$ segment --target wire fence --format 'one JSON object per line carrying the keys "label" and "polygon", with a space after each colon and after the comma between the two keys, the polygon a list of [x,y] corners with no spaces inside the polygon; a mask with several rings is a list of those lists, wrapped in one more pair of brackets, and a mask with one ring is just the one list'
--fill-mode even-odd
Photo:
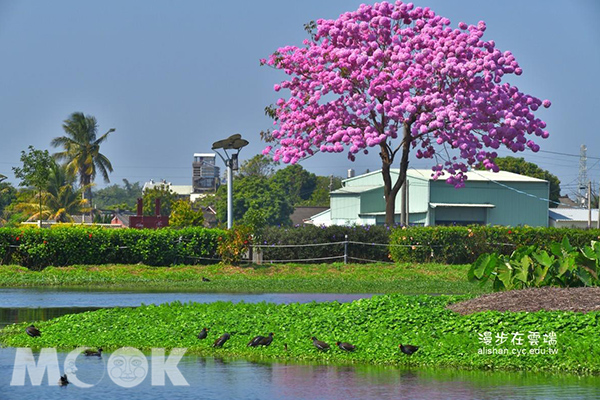
{"label": "wire fence", "polygon": [[[343,261],[345,265],[350,261],[355,261],[367,263],[384,263],[395,264],[390,259],[388,249],[393,248],[406,248],[413,249],[420,248],[431,249],[430,257],[433,259],[435,255],[436,249],[447,248],[448,244],[401,244],[385,243],[363,242],[348,240],[347,234],[344,241],[304,244],[272,244],[252,245],[252,250],[245,261],[261,264],[261,263],[308,262],[332,260],[338,260]],[[326,257],[295,257],[271,258],[264,258],[270,249],[298,249],[315,247],[320,246],[331,246],[336,245],[340,246],[339,252]],[[383,251],[379,251],[381,257],[375,258],[371,258],[361,257],[356,255],[362,249],[357,246],[383,247]],[[497,246],[505,246],[516,247],[515,243],[487,243],[488,245]],[[252,259],[249,258],[252,253]]]}
{"label": "wire fence", "polygon": [[[347,234],[344,241],[298,244],[253,244],[243,260],[245,263],[268,264],[292,262],[296,263],[329,262],[338,260],[346,264],[350,261],[362,263],[385,263],[394,264],[390,257],[390,249],[394,248],[423,249],[427,252],[432,261],[435,257],[436,253],[441,252],[449,244],[402,244],[365,242],[349,240]],[[184,259],[192,264],[201,263],[217,263],[223,260],[217,256],[208,257],[185,255],[180,255],[179,260]],[[485,243],[489,245],[498,247],[505,246],[516,247],[515,243]],[[131,246],[117,246],[116,250],[127,250]],[[8,248],[18,248],[22,246],[9,244]],[[329,250],[316,250],[317,247],[327,247]],[[177,245],[182,245],[183,241],[178,241]]]}

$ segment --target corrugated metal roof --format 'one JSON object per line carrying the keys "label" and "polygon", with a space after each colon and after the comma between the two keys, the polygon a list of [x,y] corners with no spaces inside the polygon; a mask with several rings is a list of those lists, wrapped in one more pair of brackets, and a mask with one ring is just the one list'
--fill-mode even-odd
{"label": "corrugated metal roof", "polygon": [[[466,173],[467,179],[469,181],[489,181],[512,182],[547,182],[544,180],[506,171],[493,172],[489,171],[478,171],[470,171]],[[417,179],[432,180],[432,169],[416,169],[410,168],[407,172],[407,176]],[[377,174],[381,175],[381,170],[377,170],[350,178],[344,179],[343,182],[360,180],[361,178]],[[392,168],[390,172],[395,175],[398,175],[400,170],[396,168]],[[438,180],[443,181],[450,176],[447,172],[446,174],[438,178]]]}
{"label": "corrugated metal roof", "polygon": [[383,185],[372,185],[368,186],[351,186],[343,187],[334,191],[331,192],[331,194],[346,194],[351,193],[353,194],[366,192],[371,190],[376,189],[383,187]]}
{"label": "corrugated metal roof", "polygon": [[459,207],[480,208],[492,208],[496,207],[495,205],[482,203],[483,204],[473,203],[429,203],[432,208],[441,207]]}
{"label": "corrugated metal roof", "polygon": [[[466,173],[467,181],[490,181],[513,182],[545,182],[545,180],[526,176],[506,171],[500,171],[496,173],[489,171],[470,171]],[[409,169],[407,172],[408,176],[432,180],[432,171],[429,169]],[[438,180],[443,180],[450,176],[447,172],[446,174],[438,178]],[[396,173],[399,173],[399,169],[395,169]]]}

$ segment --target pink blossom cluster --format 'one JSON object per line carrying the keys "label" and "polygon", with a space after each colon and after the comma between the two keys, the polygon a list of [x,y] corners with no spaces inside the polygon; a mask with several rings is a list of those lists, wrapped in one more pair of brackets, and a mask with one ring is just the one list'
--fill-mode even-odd
{"label": "pink blossom cluster", "polygon": [[[468,25],[461,21],[456,29],[451,28],[449,19],[434,14],[432,10],[397,1],[393,4],[385,2],[360,6],[357,11],[344,13],[336,20],[318,20],[316,35],[304,41],[304,47],[288,46],[280,48],[262,63],[284,71],[290,78],[274,86],[274,91],[288,90],[289,97],[279,99],[276,104],[276,128],[272,133],[277,142],[273,159],[292,164],[317,152],[347,152],[352,161],[358,152],[367,152],[367,148],[389,143],[407,129],[417,158],[438,159],[441,150],[455,154],[432,168],[434,178],[449,172],[448,182],[462,187],[468,167],[482,165],[489,170],[497,171],[495,150],[502,146],[517,152],[529,149],[537,153],[539,146],[530,137],[547,138],[546,124],[533,114],[540,106],[549,107],[550,103],[520,92],[516,87],[502,81],[504,76],[510,74],[520,75],[522,71],[511,52],[496,49],[494,41],[483,41],[486,24]],[[262,153],[267,154],[274,150],[270,145]]]}

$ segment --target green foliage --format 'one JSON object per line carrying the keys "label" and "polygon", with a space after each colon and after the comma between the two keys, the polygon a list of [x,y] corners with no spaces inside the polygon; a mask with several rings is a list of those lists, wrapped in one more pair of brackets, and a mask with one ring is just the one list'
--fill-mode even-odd
{"label": "green foliage", "polygon": [[316,187],[317,179],[316,175],[307,171],[301,166],[298,164],[294,164],[279,170],[275,173],[271,179],[271,185],[280,189],[284,194],[292,206],[297,206],[300,202],[308,200],[311,196]]}
{"label": "green foliage", "polygon": [[[597,334],[600,322],[600,313],[548,312],[486,312],[463,316],[446,309],[447,304],[465,298],[454,296],[419,296],[383,295],[348,303],[328,302],[324,303],[288,304],[229,302],[148,305],[135,308],[114,308],[63,316],[49,321],[32,322],[43,332],[41,337],[32,339],[23,330],[30,322],[5,327],[0,334],[0,340],[4,346],[21,347],[56,347],[67,350],[80,346],[102,346],[107,352],[128,345],[146,351],[152,348],[186,348],[189,354],[211,356],[290,361],[311,361],[333,363],[355,363],[387,365],[426,366],[475,369],[544,371],[598,374],[600,370],[600,340]],[[521,356],[501,354],[480,354],[479,349],[486,347],[479,338],[485,332],[525,335],[525,343],[518,345],[509,340],[500,346],[509,350],[526,350]],[[258,349],[246,346],[252,336],[275,332],[272,346]],[[539,343],[536,347],[527,341],[528,332],[538,332],[540,336],[556,333],[556,344]],[[211,342],[224,332],[231,332],[231,338],[222,349],[214,349]],[[420,346],[419,351],[409,357],[401,353],[398,346],[401,342]],[[333,345],[337,340],[350,342],[358,347],[351,354],[338,349]],[[311,335],[332,345],[329,352],[318,351],[312,344]],[[196,335],[205,326],[210,328],[208,340],[197,340]],[[530,350],[554,348],[558,354],[532,354]]]}
{"label": "green foliage", "polygon": [[[243,163],[238,174],[234,179],[233,202],[233,215],[235,221],[241,221],[245,224],[249,223],[248,219],[243,219],[247,212],[259,211],[265,216],[266,224],[271,226],[280,225],[290,225],[289,217],[296,206],[329,206],[329,192],[341,187],[341,178],[319,177],[307,171],[298,164],[288,166],[275,172],[273,167],[277,164],[267,157],[260,154]],[[227,186],[223,185],[218,190],[215,197],[208,196],[199,200],[203,206],[216,205],[217,215],[217,220],[222,223],[226,222],[227,208]]]}
{"label": "green foliage", "polygon": [[48,266],[63,266],[81,264],[95,265],[116,263],[133,264],[141,262],[148,265],[163,266],[181,263],[196,263],[205,258],[216,258],[217,237],[224,233],[219,229],[189,228],[179,230],[161,229],[155,230],[123,229],[107,229],[91,227],[67,226],[59,226],[48,229],[27,228],[23,229],[7,228],[0,228],[0,263],[21,265],[33,269],[42,269]]}
{"label": "green foliage", "polygon": [[10,183],[6,182],[0,182],[0,226],[4,226],[2,225],[6,223],[7,216],[8,218],[8,213],[5,213],[5,209],[9,206],[16,200],[17,196],[17,191]]}
{"label": "green foliage", "polygon": [[33,146],[29,146],[29,152],[21,151],[21,157],[22,167],[13,167],[14,175],[21,180],[20,186],[25,186],[32,187],[37,190],[38,202],[39,207],[37,216],[38,220],[42,218],[42,193],[46,188],[50,179],[50,169],[55,164],[52,158],[49,154],[47,150],[36,150]]}
{"label": "green foliage", "polygon": [[178,228],[198,226],[202,226],[204,222],[204,216],[202,210],[193,210],[191,203],[187,200],[177,200],[172,203],[171,209],[171,213],[169,221],[169,226],[173,228]]}
{"label": "green foliage", "polygon": [[243,162],[240,167],[236,178],[239,178],[249,176],[256,176],[260,177],[269,178],[274,174],[275,168],[279,163],[272,160],[273,159],[262,154],[258,154]]}
{"label": "green foliage", "polygon": [[[241,221],[243,217],[248,211],[257,210],[262,212],[266,217],[266,222],[269,226],[278,224],[287,225],[291,224],[289,217],[293,211],[293,209],[282,188],[276,185],[272,185],[270,180],[264,177],[258,176],[246,176],[234,180],[233,195],[233,215],[234,221]],[[227,185],[221,185],[216,193],[217,221],[224,223],[227,219]]]}
{"label": "green foliage", "polygon": [[580,249],[571,246],[566,235],[562,241],[550,244],[551,254],[534,246],[520,247],[509,256],[494,253],[481,255],[471,267],[468,273],[469,281],[487,283],[488,280],[492,280],[494,290],[510,290],[530,287],[553,286],[566,287],[595,286],[600,285],[598,274],[600,270],[600,242],[592,241],[590,246],[586,246]]}
{"label": "green foliage", "polygon": [[339,189],[341,186],[341,178],[332,176],[328,177],[324,176],[316,176],[316,186],[309,198],[298,203],[297,206],[311,206],[330,207],[330,192]]}
{"label": "green foliage", "polygon": [[94,197],[94,202],[97,208],[102,209],[118,209],[122,210],[135,211],[138,198],[142,197],[142,185],[138,182],[130,183],[127,179],[123,179],[123,187],[116,184],[105,187],[105,188],[93,191]]}
{"label": "green foliage", "polygon": [[454,227],[414,227],[394,229],[390,237],[390,252],[392,259],[396,262],[437,262],[449,264],[471,264],[482,254],[495,252],[505,255],[510,255],[516,248],[524,246],[536,246],[543,250],[550,251],[549,245],[553,242],[562,242],[564,237],[568,237],[571,244],[577,247],[582,247],[594,240],[600,239],[600,230],[586,230],[563,228],[499,227],[480,226]]}
{"label": "green foliage", "polygon": [[171,190],[169,186],[165,184],[158,184],[151,188],[147,188],[143,193],[143,215],[151,216],[155,215],[155,203],[156,199],[160,199],[160,215],[170,216],[172,204],[177,200],[177,194]]}
{"label": "green foliage", "polygon": [[46,191],[44,202],[48,218],[60,222],[73,222],[73,215],[89,212],[90,208],[86,207],[87,201],[82,198],[82,193],[85,188],[77,190],[74,187],[74,177],[68,173],[65,167],[54,163],[50,172],[50,177]]}
{"label": "green foliage", "polygon": [[219,236],[217,251],[224,264],[237,265],[240,263],[245,253],[247,253],[252,241],[252,228],[244,225],[237,225],[230,229],[225,231],[223,235]]}
{"label": "green foliage", "polygon": [[50,174],[49,171],[54,163],[52,158],[47,150],[36,150],[33,146],[29,146],[29,152],[21,151],[21,161],[24,165],[21,167],[13,167],[14,175],[21,180],[20,186],[27,186],[36,188],[39,191],[43,190],[46,186],[50,178]]}
{"label": "green foliage", "polygon": [[504,157],[497,157],[494,161],[501,170],[515,173],[549,181],[549,198],[551,202],[549,205],[550,208],[555,208],[558,206],[560,194],[560,181],[557,177],[546,170],[542,169],[534,163],[528,162],[523,158],[519,158],[508,156]]}
{"label": "green foliage", "polygon": [[98,172],[102,176],[105,182],[109,183],[109,178],[108,174],[114,170],[108,158],[99,151],[102,143],[107,140],[109,134],[115,131],[113,127],[99,137],[97,136],[98,126],[97,120],[91,115],[85,115],[81,112],[74,112],[63,123],[62,127],[65,132],[65,136],[55,137],[51,142],[52,147],[62,147],[63,151],[56,152],[54,156],[57,160],[65,162],[65,167],[70,174],[78,175],[80,187],[85,191],[85,197],[88,201],[88,206],[92,206],[92,196],[91,185],[94,181]]}

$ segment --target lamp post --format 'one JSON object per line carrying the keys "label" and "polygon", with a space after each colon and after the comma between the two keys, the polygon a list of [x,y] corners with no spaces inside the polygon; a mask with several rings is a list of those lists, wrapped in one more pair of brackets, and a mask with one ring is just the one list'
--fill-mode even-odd
{"label": "lamp post", "polygon": [[[227,169],[227,228],[231,229],[233,222],[233,175],[232,171],[238,169],[238,156],[241,149],[250,143],[246,140],[242,139],[240,134],[234,134],[228,138],[214,142],[211,149],[216,152],[226,165]],[[238,150],[230,157],[226,150]],[[223,149],[225,157],[219,152],[216,150]]]}

